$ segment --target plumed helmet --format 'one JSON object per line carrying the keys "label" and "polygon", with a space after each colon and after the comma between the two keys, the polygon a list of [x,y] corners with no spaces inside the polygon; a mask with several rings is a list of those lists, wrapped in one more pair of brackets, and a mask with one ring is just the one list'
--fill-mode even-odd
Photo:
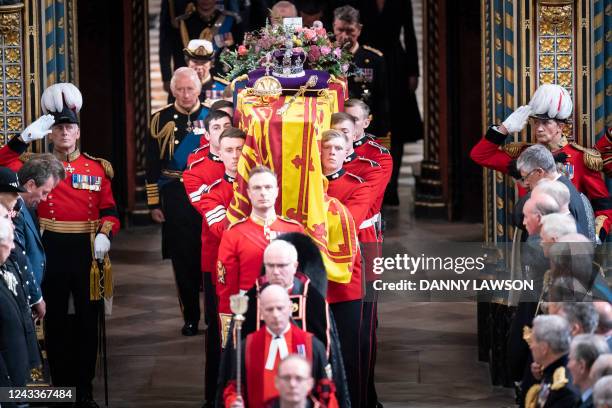
{"label": "plumed helmet", "polygon": [[561,86],[554,84],[545,84],[538,87],[528,105],[532,108],[532,117],[543,119],[554,119],[564,121],[568,119],[572,113],[573,107],[572,99],[568,91]]}
{"label": "plumed helmet", "polygon": [[57,112],[61,112],[67,109],[71,111],[75,114],[79,112],[82,106],[82,97],[81,93],[77,87],[71,83],[58,83],[50,86],[45,89],[42,95],[41,100],[42,109],[45,114]]}

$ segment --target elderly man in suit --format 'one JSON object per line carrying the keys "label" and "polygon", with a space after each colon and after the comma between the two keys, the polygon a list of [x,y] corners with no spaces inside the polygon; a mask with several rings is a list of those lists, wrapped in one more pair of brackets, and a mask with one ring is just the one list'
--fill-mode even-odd
{"label": "elderly man in suit", "polygon": [[31,158],[25,162],[18,172],[19,181],[25,192],[21,192],[18,201],[20,210],[13,220],[15,227],[15,242],[16,250],[24,255],[24,269],[32,275],[32,284],[29,290],[30,302],[35,318],[40,319],[44,317],[46,307],[40,291],[40,285],[42,281],[46,262],[44,248],[42,244],[37,218],[34,212],[40,202],[45,201],[59,182],[65,178],[65,170],[62,163],[51,154],[42,154]]}

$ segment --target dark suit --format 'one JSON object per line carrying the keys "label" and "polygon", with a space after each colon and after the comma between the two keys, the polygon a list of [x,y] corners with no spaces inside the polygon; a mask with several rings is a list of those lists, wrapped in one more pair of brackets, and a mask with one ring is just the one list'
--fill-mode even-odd
{"label": "dark suit", "polygon": [[28,294],[30,296],[29,303],[31,305],[39,301],[42,297],[41,286],[46,262],[44,249],[38,228],[31,213],[21,199],[21,209],[18,214],[13,220],[15,228],[15,250],[20,254],[24,255],[22,272],[26,278]]}
{"label": "dark suit", "polygon": [[[31,368],[37,367],[40,363],[33,323],[30,314],[29,307],[25,299],[25,293],[21,284],[21,279],[17,268],[12,261],[9,260],[0,268],[2,272],[0,278],[0,355],[6,367],[12,385],[19,387],[25,386],[29,378]],[[15,287],[10,289],[3,275],[15,280]]]}

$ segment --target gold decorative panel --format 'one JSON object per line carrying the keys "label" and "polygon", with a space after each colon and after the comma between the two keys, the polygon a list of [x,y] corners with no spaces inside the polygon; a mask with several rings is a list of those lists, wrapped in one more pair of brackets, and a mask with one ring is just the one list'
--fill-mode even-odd
{"label": "gold decorative panel", "polygon": [[21,132],[23,128],[25,114],[24,112],[25,100],[22,75],[23,71],[23,39],[22,35],[24,4],[19,4],[12,6],[0,6],[0,85],[0,100],[0,143],[5,144],[13,137]]}

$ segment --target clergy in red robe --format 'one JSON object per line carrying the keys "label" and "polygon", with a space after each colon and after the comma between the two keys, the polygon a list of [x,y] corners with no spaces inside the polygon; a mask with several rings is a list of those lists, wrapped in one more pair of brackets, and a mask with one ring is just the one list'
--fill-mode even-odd
{"label": "clergy in red robe", "polygon": [[[231,374],[223,379],[223,401],[226,407],[238,408],[243,407],[262,407],[266,401],[276,398],[279,394],[275,384],[275,379],[280,361],[292,354],[297,354],[303,357],[312,364],[315,387],[314,395],[326,401],[326,406],[331,407],[337,406],[331,374],[331,369],[327,360],[324,345],[310,333],[303,331],[290,322],[291,310],[292,303],[286,289],[278,285],[270,285],[261,292],[260,299],[261,311],[265,326],[252,334],[248,335],[240,351],[242,355],[241,366],[242,395],[237,395],[236,378],[236,363],[232,364]],[[236,350],[225,350],[230,353]]]}

